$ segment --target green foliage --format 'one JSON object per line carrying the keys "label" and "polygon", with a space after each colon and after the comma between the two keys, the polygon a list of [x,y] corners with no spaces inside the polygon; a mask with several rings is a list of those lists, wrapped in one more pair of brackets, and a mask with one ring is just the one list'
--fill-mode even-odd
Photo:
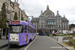
{"label": "green foliage", "polygon": [[14,20],[17,20],[17,13],[15,11]]}
{"label": "green foliage", "polygon": [[56,36],[69,36],[74,37],[75,35],[71,34],[60,34]]}
{"label": "green foliage", "polygon": [[2,22],[2,19],[0,19],[0,28],[3,28],[2,24],[3,26]]}
{"label": "green foliage", "polygon": [[22,16],[21,19],[22,20],[24,20]]}
{"label": "green foliage", "polygon": [[6,18],[6,9],[5,2],[4,2],[1,9],[2,11],[2,17],[5,18]]}
{"label": "green foliage", "polygon": [[65,43],[69,45],[70,46],[71,46],[75,47],[75,39],[70,39],[72,40],[68,40],[70,41]]}
{"label": "green foliage", "polygon": [[27,19],[26,22],[28,22]]}
{"label": "green foliage", "polygon": [[5,7],[5,2],[4,2],[1,9],[2,11],[1,10],[0,22],[0,28],[6,28],[6,21],[7,23],[6,16],[6,7],[5,9],[6,5]]}
{"label": "green foliage", "polygon": [[54,36],[56,36],[56,34],[51,34]]}
{"label": "green foliage", "polygon": [[70,45],[73,44],[73,39],[69,40],[68,44]]}

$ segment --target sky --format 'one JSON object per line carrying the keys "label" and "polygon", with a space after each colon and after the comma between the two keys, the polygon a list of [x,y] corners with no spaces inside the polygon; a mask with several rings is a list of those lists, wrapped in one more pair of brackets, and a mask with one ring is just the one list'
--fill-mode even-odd
{"label": "sky", "polygon": [[[75,24],[75,0],[18,0],[18,2],[20,6],[19,7],[23,10],[25,10],[25,12],[28,16],[39,17],[41,13],[41,9],[43,12],[46,10],[48,4],[49,5],[49,9],[53,12],[54,12],[55,16],[57,14],[57,10],[58,10],[60,15],[63,17],[65,14],[65,17],[69,20],[69,24]],[[16,0],[10,0],[14,2]]]}

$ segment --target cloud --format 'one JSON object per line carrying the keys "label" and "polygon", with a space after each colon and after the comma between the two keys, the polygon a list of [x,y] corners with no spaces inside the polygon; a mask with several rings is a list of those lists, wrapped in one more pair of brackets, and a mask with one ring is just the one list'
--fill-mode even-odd
{"label": "cloud", "polygon": [[75,6],[70,8],[69,8],[65,10],[66,14],[75,15]]}

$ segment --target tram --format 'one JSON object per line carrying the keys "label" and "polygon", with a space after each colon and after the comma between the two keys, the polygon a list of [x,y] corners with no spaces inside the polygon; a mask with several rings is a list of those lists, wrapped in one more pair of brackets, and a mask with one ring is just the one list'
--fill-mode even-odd
{"label": "tram", "polygon": [[9,27],[8,40],[8,45],[16,45],[21,46],[27,44],[35,38],[35,34],[36,30],[33,24],[29,21],[28,22],[24,21],[10,21],[9,23]]}

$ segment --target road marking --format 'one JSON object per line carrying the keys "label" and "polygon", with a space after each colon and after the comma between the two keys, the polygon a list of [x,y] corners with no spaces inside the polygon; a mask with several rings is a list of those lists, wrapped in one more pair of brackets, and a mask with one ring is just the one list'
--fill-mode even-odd
{"label": "road marking", "polygon": [[50,37],[47,37],[50,39],[56,42],[56,40],[55,40]]}
{"label": "road marking", "polygon": [[28,50],[26,49],[36,40],[38,36],[26,47],[24,50]]}

